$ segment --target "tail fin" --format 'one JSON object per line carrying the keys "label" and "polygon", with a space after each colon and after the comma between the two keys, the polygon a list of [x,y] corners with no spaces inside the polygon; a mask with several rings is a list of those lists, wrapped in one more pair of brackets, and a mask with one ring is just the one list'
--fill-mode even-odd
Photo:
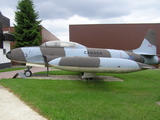
{"label": "tail fin", "polygon": [[150,28],[147,32],[147,33],[140,47],[136,49],[133,50],[134,53],[144,55],[156,55],[157,54],[156,41],[156,37],[155,32],[151,29]]}

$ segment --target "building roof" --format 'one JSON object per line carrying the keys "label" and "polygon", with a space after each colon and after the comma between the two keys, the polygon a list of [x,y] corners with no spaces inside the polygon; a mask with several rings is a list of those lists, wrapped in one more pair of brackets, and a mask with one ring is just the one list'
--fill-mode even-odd
{"label": "building roof", "polygon": [[10,19],[2,15],[1,11],[0,14],[0,22],[2,23],[3,27],[9,27],[10,25]]}

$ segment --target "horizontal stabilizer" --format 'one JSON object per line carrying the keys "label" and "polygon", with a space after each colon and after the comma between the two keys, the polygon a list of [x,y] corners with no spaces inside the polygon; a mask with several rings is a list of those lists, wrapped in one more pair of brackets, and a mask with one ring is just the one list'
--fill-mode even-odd
{"label": "horizontal stabilizer", "polygon": [[152,66],[142,63],[137,62],[137,63],[140,67],[142,69],[156,69],[154,68],[156,67]]}

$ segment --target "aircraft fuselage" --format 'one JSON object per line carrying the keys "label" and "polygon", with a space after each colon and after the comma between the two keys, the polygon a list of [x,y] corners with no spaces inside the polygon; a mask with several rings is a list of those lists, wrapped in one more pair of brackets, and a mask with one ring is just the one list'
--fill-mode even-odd
{"label": "aircraft fuselage", "polygon": [[149,64],[157,64],[159,61],[157,56],[151,56],[154,58],[152,58],[153,60],[152,61],[150,57],[149,59],[148,57],[149,61],[147,61],[147,57],[136,54],[131,51],[120,50],[108,49],[82,48],[63,48],[65,47],[60,48],[56,48],[38,47],[21,47],[23,48],[18,48],[11,51],[13,53],[11,54],[8,53],[7,56],[8,58],[12,58],[13,61],[21,62],[26,63],[33,63],[44,64],[49,61],[59,57],[69,57],[73,56],[86,57],[100,57],[115,58],[119,58],[124,59],[133,60],[137,62]]}
{"label": "aircraft fuselage", "polygon": [[[128,59],[143,63],[145,63],[145,62],[142,56],[138,54],[136,54],[130,51],[117,50],[109,49],[104,49],[86,48],[55,48],[37,47],[21,47],[23,48],[18,48],[11,51],[13,53],[7,55],[8,58],[12,58],[12,60],[20,62],[19,61],[26,63],[38,63],[45,64],[45,62],[48,62],[53,59],[60,57],[69,57],[73,56],[86,57],[102,57],[113,58],[117,58]],[[45,56],[47,57],[47,61],[45,60]]]}

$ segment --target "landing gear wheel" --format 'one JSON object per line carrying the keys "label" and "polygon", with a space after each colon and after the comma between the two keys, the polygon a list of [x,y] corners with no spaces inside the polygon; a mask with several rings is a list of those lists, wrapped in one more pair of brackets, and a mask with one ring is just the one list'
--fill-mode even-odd
{"label": "landing gear wheel", "polygon": [[25,70],[24,74],[26,77],[30,77],[32,74],[33,73],[29,70]]}
{"label": "landing gear wheel", "polygon": [[86,78],[86,80],[92,80],[94,78]]}

